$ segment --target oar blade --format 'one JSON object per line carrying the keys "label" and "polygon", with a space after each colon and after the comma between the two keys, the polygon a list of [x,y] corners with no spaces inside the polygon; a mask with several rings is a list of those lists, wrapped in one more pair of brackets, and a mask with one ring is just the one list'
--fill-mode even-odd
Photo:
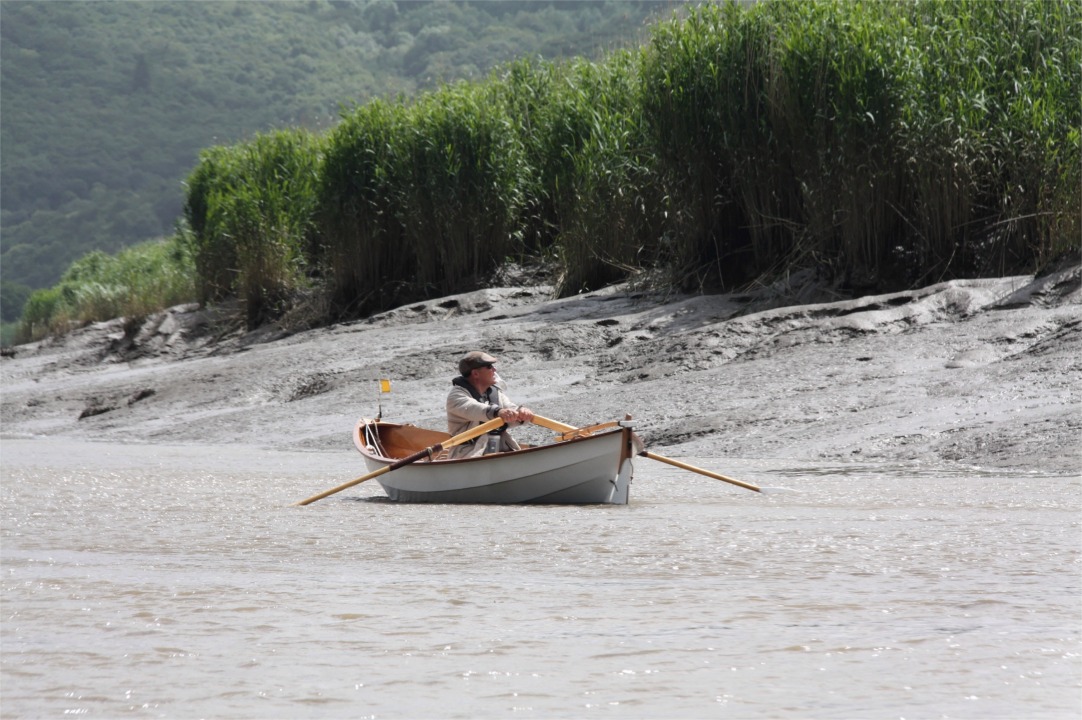
{"label": "oar blade", "polygon": [[757,492],[761,492],[761,488],[753,484],[734,479],[702,468],[652,452],[647,451],[640,454],[646,457],[683,469],[687,470],[740,487]]}
{"label": "oar blade", "polygon": [[298,502],[291,504],[294,506],[304,506],[321,499],[369,480],[390,471],[393,466],[385,466],[377,470],[348,482],[340,485]]}
{"label": "oar blade", "polygon": [[[758,486],[735,479],[645,450],[645,445],[639,437],[633,434],[637,454],[712,478],[750,490],[761,493],[763,489]],[[540,416],[534,415],[533,423],[559,433],[569,433],[578,429],[573,426]]]}

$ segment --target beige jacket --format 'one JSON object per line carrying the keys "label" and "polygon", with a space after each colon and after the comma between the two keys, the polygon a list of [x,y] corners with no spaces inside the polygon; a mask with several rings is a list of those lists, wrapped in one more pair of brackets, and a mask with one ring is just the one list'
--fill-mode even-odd
{"label": "beige jacket", "polygon": [[[478,399],[474,397],[475,390],[463,379],[455,377],[455,383],[447,398],[446,404],[448,423],[448,432],[454,436],[495,418],[499,410],[505,408],[517,410],[518,408],[499,387],[494,385]],[[479,457],[485,453],[488,437],[484,435],[471,442],[459,445],[450,449],[449,454],[450,458]],[[500,452],[520,449],[519,443],[505,430],[500,436]]]}

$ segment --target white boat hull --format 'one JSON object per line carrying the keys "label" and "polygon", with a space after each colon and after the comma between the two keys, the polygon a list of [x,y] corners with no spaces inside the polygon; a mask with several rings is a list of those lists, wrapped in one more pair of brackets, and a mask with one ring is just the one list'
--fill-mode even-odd
{"label": "white boat hull", "polygon": [[[399,502],[515,504],[526,503],[557,504],[627,504],[632,479],[634,447],[638,440],[628,427],[619,427],[610,431],[557,443],[487,456],[452,460],[419,461],[382,474],[377,478],[389,498]],[[362,420],[355,429],[354,440],[371,472],[393,463],[401,453],[383,456],[365,438],[368,425],[370,439],[372,429],[380,426],[396,428],[399,433],[410,432],[408,427]]]}

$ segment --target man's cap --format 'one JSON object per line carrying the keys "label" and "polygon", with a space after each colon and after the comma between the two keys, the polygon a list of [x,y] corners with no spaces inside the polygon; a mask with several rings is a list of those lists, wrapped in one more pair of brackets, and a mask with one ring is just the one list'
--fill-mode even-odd
{"label": "man's cap", "polygon": [[461,358],[459,362],[459,371],[461,375],[467,376],[473,369],[498,362],[497,358],[482,351],[471,351]]}

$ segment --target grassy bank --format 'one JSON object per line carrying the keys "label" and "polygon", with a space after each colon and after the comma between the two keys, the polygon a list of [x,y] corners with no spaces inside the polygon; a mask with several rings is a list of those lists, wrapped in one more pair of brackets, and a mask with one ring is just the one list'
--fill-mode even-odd
{"label": "grassy bank", "polygon": [[616,52],[600,63],[518,61],[480,81],[446,86],[412,99],[382,100],[353,108],[323,137],[286,130],[243,145],[208,149],[189,180],[186,214],[193,233],[194,283],[204,301],[235,295],[246,301],[250,326],[281,316],[299,296],[315,302],[322,322],[358,316],[418,299],[477,288],[508,258],[544,258],[559,279],[559,293],[571,294],[644,273],[687,290],[731,289],[793,268],[808,267],[853,293],[895,289],[948,279],[1034,271],[1059,256],[1080,251],[1081,40],[1079,4],[1054,1],[863,2],[782,0],[751,5],[711,4],[655,27],[649,44],[634,52]]}
{"label": "grassy bank", "polygon": [[161,309],[195,300],[195,271],[188,244],[180,235],[166,240],[147,242],[127,249],[114,256],[98,252],[90,253],[71,265],[59,283],[51,288],[33,292],[27,302],[13,337],[15,342],[29,342],[50,335],[60,335],[74,328],[96,321],[120,317],[136,320]]}

